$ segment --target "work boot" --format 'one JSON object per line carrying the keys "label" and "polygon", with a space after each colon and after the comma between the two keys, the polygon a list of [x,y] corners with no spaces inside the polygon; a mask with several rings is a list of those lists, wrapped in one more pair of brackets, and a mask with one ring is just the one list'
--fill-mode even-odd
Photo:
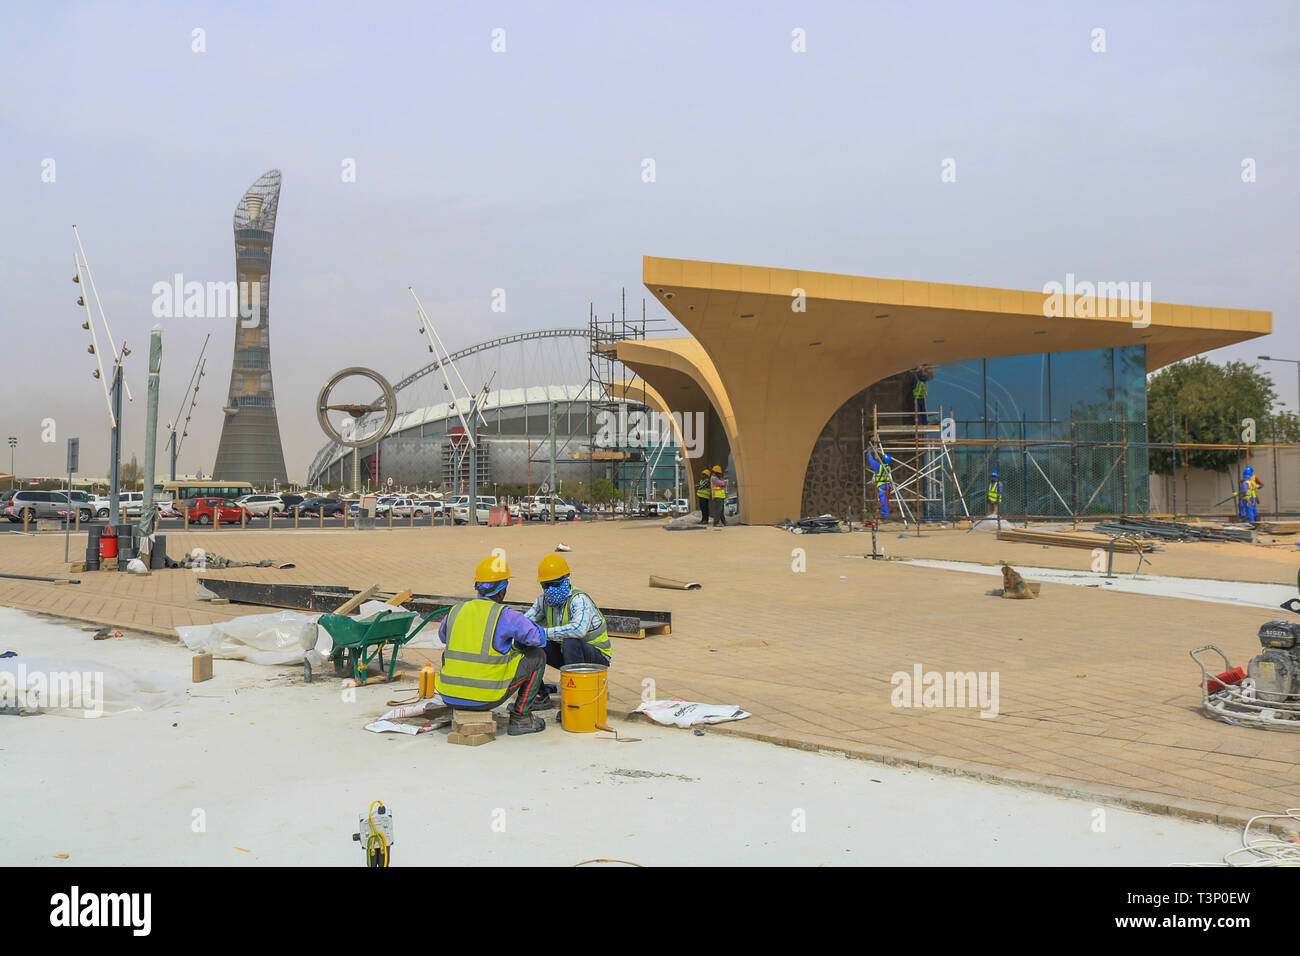
{"label": "work boot", "polygon": [[543,691],[535,697],[533,709],[537,711],[556,709],[557,706],[549,693]]}
{"label": "work boot", "polygon": [[540,732],[545,729],[546,723],[543,718],[534,714],[524,715],[517,715],[511,711],[509,718],[507,731],[510,736],[530,734]]}

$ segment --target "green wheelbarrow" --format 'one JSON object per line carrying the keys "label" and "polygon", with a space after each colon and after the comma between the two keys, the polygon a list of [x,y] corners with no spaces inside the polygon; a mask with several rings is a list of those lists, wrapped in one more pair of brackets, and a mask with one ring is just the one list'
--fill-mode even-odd
{"label": "green wheelbarrow", "polygon": [[[416,612],[394,608],[365,619],[336,614],[323,614],[318,622],[332,638],[333,646],[329,659],[340,677],[351,677],[364,684],[370,664],[374,661],[381,672],[385,670],[384,655],[385,646],[392,645],[385,680],[392,681],[400,648],[414,638],[439,611],[432,612],[423,618],[417,627],[410,629],[412,619],[417,616]],[[310,681],[310,664],[307,664],[307,680]]]}

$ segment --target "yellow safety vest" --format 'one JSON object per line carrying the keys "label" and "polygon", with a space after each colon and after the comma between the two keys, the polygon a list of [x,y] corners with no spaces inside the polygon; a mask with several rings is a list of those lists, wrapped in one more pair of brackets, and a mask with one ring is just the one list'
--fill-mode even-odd
{"label": "yellow safety vest", "polygon": [[[612,648],[603,614],[595,603],[591,601],[597,617],[596,630],[591,631],[582,638],[587,643],[603,652],[607,658],[612,658]],[[545,603],[546,621],[545,626],[550,628],[570,623],[570,606],[573,600],[577,595],[582,594],[590,599],[589,595],[574,589],[559,612],[557,621],[557,609]]]}
{"label": "yellow safety vest", "polygon": [[913,390],[913,398],[925,398],[928,394],[928,383],[923,380],[917,380]]}
{"label": "yellow safety vest", "polygon": [[710,480],[707,478],[702,478],[696,489],[696,496],[703,499],[706,499],[710,497]]}
{"label": "yellow safety vest", "polygon": [[435,678],[435,689],[440,695],[486,703],[496,702],[506,695],[522,661],[522,651],[513,646],[506,655],[496,650],[492,639],[504,606],[488,599],[472,599],[453,606],[447,617],[447,647],[443,654],[442,668]]}
{"label": "yellow safety vest", "polygon": [[892,484],[892,474],[890,466],[882,463],[881,467],[875,473],[874,482],[877,487],[887,484]]}
{"label": "yellow safety vest", "polygon": [[1252,476],[1249,480],[1247,497],[1251,499],[1258,499],[1258,490],[1262,483],[1257,476],[1252,475]]}
{"label": "yellow safety vest", "polygon": [[725,484],[712,488],[712,496],[715,498],[726,499],[726,489]]}
{"label": "yellow safety vest", "polygon": [[1000,495],[999,486],[1000,482],[994,481],[989,484],[987,494],[987,500],[991,503],[999,503],[1000,499]]}

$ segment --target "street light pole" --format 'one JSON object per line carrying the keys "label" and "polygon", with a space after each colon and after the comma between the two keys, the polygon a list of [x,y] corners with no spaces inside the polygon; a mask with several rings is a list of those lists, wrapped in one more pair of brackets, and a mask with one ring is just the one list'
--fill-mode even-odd
{"label": "street light pole", "polygon": [[1276,358],[1262,355],[1257,358],[1262,361],[1269,361],[1295,364],[1297,368],[1298,393],[1297,406],[1297,413],[1300,414],[1300,359],[1294,359]]}
{"label": "street light pole", "polygon": [[15,436],[8,436],[8,441],[11,451],[11,489],[15,487],[14,456],[14,452],[18,442],[18,438]]}

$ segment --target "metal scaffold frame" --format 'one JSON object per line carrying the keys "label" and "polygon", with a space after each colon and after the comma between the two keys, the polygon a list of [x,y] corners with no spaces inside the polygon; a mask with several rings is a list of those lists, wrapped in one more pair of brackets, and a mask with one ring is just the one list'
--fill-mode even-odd
{"label": "metal scaffold frame", "polygon": [[[898,505],[905,527],[915,526],[919,534],[924,505],[937,502],[945,515],[948,509],[945,480],[950,481],[955,492],[953,499],[958,501],[967,520],[971,518],[949,449],[942,435],[943,407],[934,412],[881,412],[873,403],[871,441],[863,443],[864,509],[870,509],[869,483],[864,478],[871,471],[866,456],[873,447],[877,456],[887,454],[892,457],[891,470],[894,477],[889,499]],[[911,501],[908,506],[909,488]]]}

